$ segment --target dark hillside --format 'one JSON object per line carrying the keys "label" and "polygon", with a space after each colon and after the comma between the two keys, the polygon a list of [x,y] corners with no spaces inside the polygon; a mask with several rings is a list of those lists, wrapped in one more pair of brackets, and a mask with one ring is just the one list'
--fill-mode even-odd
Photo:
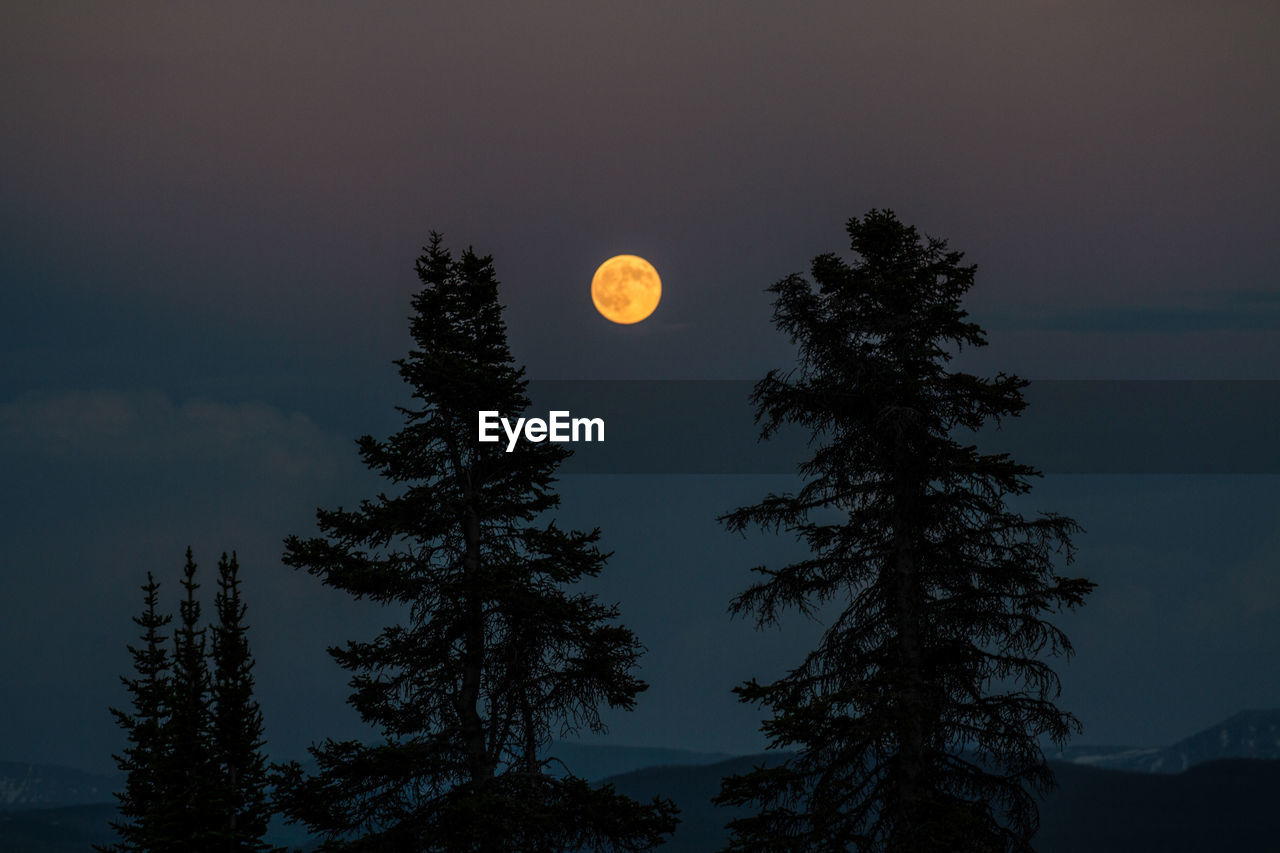
{"label": "dark hillside", "polygon": [[[1042,826],[1035,848],[1042,853],[1216,853],[1223,850],[1280,850],[1280,761],[1232,759],[1205,763],[1180,774],[1133,773],[1053,762],[1060,786],[1042,806]],[[747,770],[765,757],[753,755],[703,767],[653,767],[611,778],[620,791],[637,798],[663,793],[676,801],[682,809],[682,822],[672,842],[663,849],[674,851],[714,851],[725,843],[724,824],[732,815],[709,804],[722,776]]]}

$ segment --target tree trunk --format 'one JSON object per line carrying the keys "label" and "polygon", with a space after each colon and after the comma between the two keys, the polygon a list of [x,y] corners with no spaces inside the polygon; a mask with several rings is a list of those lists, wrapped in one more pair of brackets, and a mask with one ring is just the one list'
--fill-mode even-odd
{"label": "tree trunk", "polygon": [[485,652],[485,640],[483,604],[478,586],[480,567],[480,523],[473,509],[469,509],[464,526],[465,545],[464,568],[467,577],[463,624],[464,649],[462,659],[463,677],[457,703],[464,745],[467,752],[471,781],[477,785],[492,777],[494,768],[489,759],[485,741],[483,721],[479,712],[480,692]]}
{"label": "tree trunk", "polygon": [[911,467],[910,450],[899,434],[895,451],[895,475],[902,478],[894,490],[893,521],[893,601],[897,633],[900,677],[897,681],[899,714],[898,729],[899,794],[901,807],[900,818],[906,822],[895,834],[900,838],[914,839],[921,823],[921,808],[928,796],[924,786],[928,775],[926,741],[927,737],[927,688],[924,682],[921,593],[914,551],[915,530],[917,509],[914,479],[909,472]]}

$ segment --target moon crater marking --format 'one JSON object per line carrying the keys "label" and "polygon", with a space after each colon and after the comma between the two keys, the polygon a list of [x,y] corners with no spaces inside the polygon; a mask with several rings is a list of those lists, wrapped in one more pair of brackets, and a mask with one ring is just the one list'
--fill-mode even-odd
{"label": "moon crater marking", "polygon": [[661,281],[654,267],[643,258],[633,255],[619,255],[606,260],[596,271],[591,282],[591,294],[594,305],[603,316],[615,323],[624,324],[638,323],[652,314],[661,299]]}

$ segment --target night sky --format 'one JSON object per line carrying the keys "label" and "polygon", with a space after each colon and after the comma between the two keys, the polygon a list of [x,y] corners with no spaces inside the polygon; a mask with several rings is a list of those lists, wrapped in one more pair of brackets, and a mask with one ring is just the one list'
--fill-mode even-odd
{"label": "night sky", "polygon": [[[0,19],[0,758],[107,770],[122,741],[110,718],[145,571],[156,571],[174,605],[184,547],[193,546],[210,593],[218,552],[239,551],[260,690],[273,756],[297,757],[313,739],[362,733],[325,646],[371,635],[391,615],[347,600],[279,563],[284,536],[314,532],[314,508],[353,504],[380,486],[359,464],[352,439],[393,432],[406,390],[389,362],[405,353],[414,261],[430,231],[495,257],[513,353],[535,379],[753,379],[792,360],[789,343],[772,329],[766,287],[823,252],[846,250],[845,220],[879,206],[963,251],[980,269],[966,306],[992,340],[962,366],[1041,379],[1280,379],[1280,15],[1273,2],[797,3],[642,3],[328,4],[10,4]],[[1248,707],[1280,707],[1280,481],[1274,475],[1194,476],[1047,475],[1029,505],[1074,515],[1085,527],[1075,571],[1100,585],[1085,609],[1063,620],[1079,652],[1063,672],[1063,704],[1085,723],[1081,742],[1161,745]],[[753,563],[786,555],[788,542],[726,535],[715,516],[792,482],[787,476],[595,475],[565,477],[563,521],[600,528],[614,558],[598,585],[650,649],[641,674],[653,685],[634,713],[611,715],[612,742],[735,752],[759,749],[758,718],[727,692],[744,677],[776,675],[808,647],[817,625],[759,634],[724,613]],[[616,253],[644,255],[663,276],[663,302],[636,327],[613,326],[594,312],[587,287],[598,263]]]}

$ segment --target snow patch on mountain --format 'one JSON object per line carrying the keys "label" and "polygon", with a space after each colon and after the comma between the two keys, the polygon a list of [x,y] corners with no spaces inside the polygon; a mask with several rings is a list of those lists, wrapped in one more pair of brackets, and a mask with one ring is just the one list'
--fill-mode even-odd
{"label": "snow patch on mountain", "polygon": [[113,792],[119,787],[116,779],[63,767],[14,762],[0,762],[0,810],[9,811],[40,807],[55,807],[114,802]]}
{"label": "snow patch on mountain", "polygon": [[1172,774],[1209,761],[1233,758],[1280,759],[1280,709],[1243,711],[1220,723],[1166,747],[1141,748],[1126,746],[1102,746],[1090,745],[1072,746],[1051,757],[1083,765],[1138,772]]}

